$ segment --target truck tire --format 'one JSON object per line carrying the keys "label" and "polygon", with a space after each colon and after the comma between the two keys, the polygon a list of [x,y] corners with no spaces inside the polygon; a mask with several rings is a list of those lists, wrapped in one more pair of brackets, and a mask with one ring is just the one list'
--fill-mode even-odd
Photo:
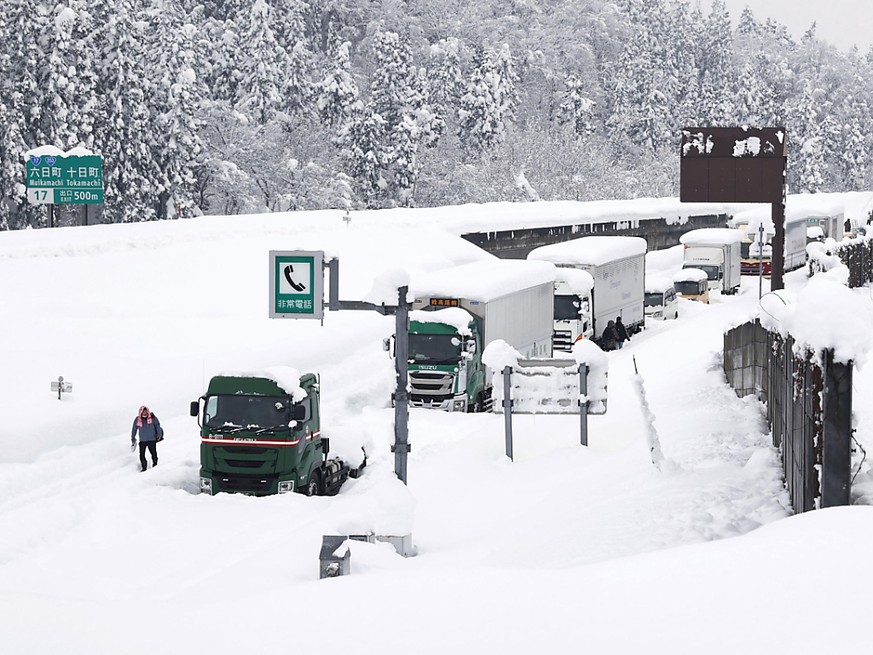
{"label": "truck tire", "polygon": [[318,471],[314,470],[311,473],[309,482],[304,489],[305,496],[316,496],[321,495],[322,492],[320,482]]}

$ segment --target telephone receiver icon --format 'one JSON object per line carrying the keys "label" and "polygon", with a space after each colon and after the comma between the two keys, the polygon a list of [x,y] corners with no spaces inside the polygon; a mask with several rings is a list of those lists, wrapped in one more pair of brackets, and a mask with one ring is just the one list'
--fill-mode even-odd
{"label": "telephone receiver icon", "polygon": [[284,267],[283,272],[285,278],[288,283],[295,291],[300,292],[305,289],[305,285],[296,283],[292,278],[291,274],[293,271],[293,266],[290,264]]}

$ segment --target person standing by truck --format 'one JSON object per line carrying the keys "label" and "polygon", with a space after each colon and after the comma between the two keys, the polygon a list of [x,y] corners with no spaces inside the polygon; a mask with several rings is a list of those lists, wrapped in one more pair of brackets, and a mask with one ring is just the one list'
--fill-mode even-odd
{"label": "person standing by truck", "polygon": [[133,421],[131,436],[131,449],[135,449],[137,442],[136,436],[139,431],[139,455],[142,472],[147,470],[146,450],[148,450],[152,460],[152,467],[157,466],[158,460],[156,443],[163,439],[163,430],[157,417],[150,411],[148,407],[144,405],[140,407],[137,417]]}
{"label": "person standing by truck", "polygon": [[629,335],[622,321],[620,316],[615,318],[615,323],[614,325],[616,333],[616,349],[621,349],[625,341],[629,340]]}
{"label": "person standing by truck", "polygon": [[601,337],[602,349],[605,351],[615,350],[618,342],[615,324],[614,320],[609,320],[606,327],[603,332]]}

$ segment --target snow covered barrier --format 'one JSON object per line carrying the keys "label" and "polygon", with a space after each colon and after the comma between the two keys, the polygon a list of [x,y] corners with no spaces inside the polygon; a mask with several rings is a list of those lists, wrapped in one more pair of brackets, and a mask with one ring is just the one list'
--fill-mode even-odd
{"label": "snow covered barrier", "polygon": [[[511,412],[522,414],[579,414],[580,403],[589,402],[588,414],[602,414],[606,412],[606,394],[608,361],[606,355],[596,344],[589,340],[582,340],[573,347],[573,359],[562,360],[550,359],[523,359],[517,351],[501,340],[490,343],[483,355],[483,361],[492,372],[494,408],[497,413],[502,413],[505,396],[503,371],[507,366],[512,368],[511,395],[513,403]],[[588,366],[587,390],[585,394],[580,393],[580,380],[579,367],[582,363]]]}
{"label": "snow covered barrier", "polygon": [[580,395],[579,402],[583,403],[587,401],[589,405],[588,414],[605,414],[607,401],[608,361],[606,354],[592,341],[583,338],[575,344],[572,351],[573,356],[577,363],[587,365],[588,369],[586,398]]}

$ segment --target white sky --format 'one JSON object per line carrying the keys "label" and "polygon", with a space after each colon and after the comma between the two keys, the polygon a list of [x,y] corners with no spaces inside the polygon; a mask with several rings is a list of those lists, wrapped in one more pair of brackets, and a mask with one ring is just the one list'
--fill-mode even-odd
{"label": "white sky", "polygon": [[[769,17],[786,26],[795,38],[800,38],[813,22],[817,22],[817,34],[819,38],[832,44],[845,51],[856,43],[863,53],[873,44],[873,31],[869,28],[873,20],[873,4],[868,0],[832,0],[828,3],[817,0],[724,0],[735,22],[745,6],[750,7],[757,19],[761,21]],[[701,6],[708,12],[713,0],[701,0]]]}

